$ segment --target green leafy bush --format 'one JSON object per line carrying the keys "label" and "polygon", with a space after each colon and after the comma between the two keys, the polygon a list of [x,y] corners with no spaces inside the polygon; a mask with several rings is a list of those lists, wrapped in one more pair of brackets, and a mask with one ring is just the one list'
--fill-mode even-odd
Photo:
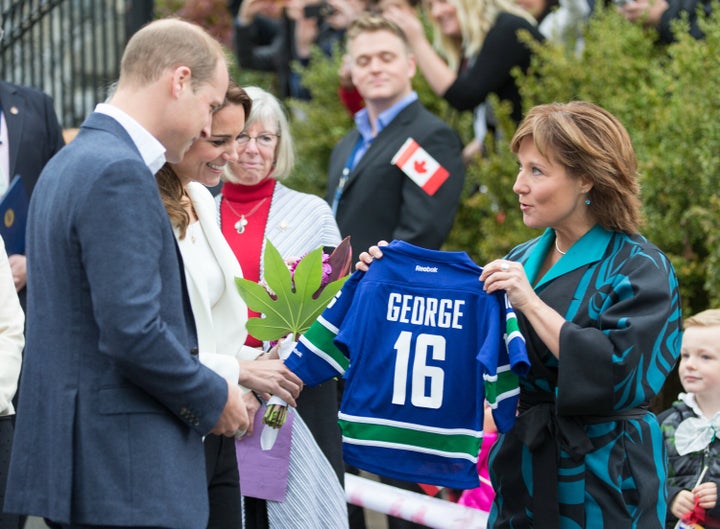
{"label": "green leafy bush", "polygon": [[352,117],[341,102],[338,93],[339,82],[338,71],[341,63],[342,53],[337,47],[329,59],[319,48],[314,48],[309,66],[298,70],[301,74],[303,84],[311,91],[312,101],[291,100],[287,101],[292,116],[291,127],[297,153],[297,162],[293,174],[288,180],[288,185],[294,188],[324,196],[327,178],[327,169],[332,148],[353,125]]}

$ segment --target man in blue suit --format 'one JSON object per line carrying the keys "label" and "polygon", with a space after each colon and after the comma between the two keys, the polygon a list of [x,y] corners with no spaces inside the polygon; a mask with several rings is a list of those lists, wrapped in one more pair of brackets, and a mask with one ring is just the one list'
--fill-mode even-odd
{"label": "man in blue suit", "polygon": [[184,21],[170,19],[152,22],[132,36],[122,57],[120,78],[112,97],[87,118],[77,137],[46,164],[31,199],[27,235],[28,275],[28,327],[14,444],[9,472],[5,511],[45,517],[53,527],[68,529],[135,527],[202,529],[207,524],[208,506],[202,439],[208,432],[229,436],[248,427],[248,417],[238,388],[199,363],[196,353],[194,323],[190,314],[175,239],[155,183],[154,173],[165,161],[178,162],[197,136],[210,133],[212,112],[222,104],[229,80],[222,47],[201,29]]}

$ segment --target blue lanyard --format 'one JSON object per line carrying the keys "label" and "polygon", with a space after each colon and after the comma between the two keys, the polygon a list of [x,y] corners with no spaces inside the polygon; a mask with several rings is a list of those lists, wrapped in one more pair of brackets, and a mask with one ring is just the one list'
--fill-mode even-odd
{"label": "blue lanyard", "polygon": [[332,212],[334,217],[336,217],[337,209],[344,187],[346,184],[350,174],[351,168],[353,167],[355,158],[363,143],[363,139],[361,135],[355,145],[344,167],[337,186],[332,205]]}

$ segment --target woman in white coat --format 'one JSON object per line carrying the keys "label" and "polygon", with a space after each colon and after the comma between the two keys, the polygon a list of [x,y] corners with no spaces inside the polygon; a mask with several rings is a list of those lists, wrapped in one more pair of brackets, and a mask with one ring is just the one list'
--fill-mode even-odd
{"label": "woman in white coat", "polygon": [[[12,401],[16,391],[20,373],[22,352],[24,345],[24,316],[13,281],[13,277],[3,239],[0,236],[0,507],[4,502],[5,488],[13,434],[12,418],[15,412]],[[3,513],[0,508],[0,527],[16,527],[19,522],[19,516]]]}
{"label": "woman in white coat", "polygon": [[[252,101],[252,109],[247,119],[244,132],[239,139],[238,159],[228,162],[221,191],[216,198],[221,231],[242,267],[246,279],[262,283],[265,277],[263,265],[266,241],[270,241],[285,260],[301,257],[319,247],[337,247],[341,240],[339,229],[329,206],[322,198],[286,187],[281,181],[290,175],[295,163],[293,139],[286,114],[279,100],[266,90],[253,86],[245,88]],[[340,529],[348,524],[342,486],[344,479],[340,431],[337,423],[338,401],[337,382],[333,380],[305,389],[298,400],[294,423],[281,428],[278,440],[292,431],[291,451],[282,455],[283,462],[290,459],[286,500],[278,502],[268,495],[244,491],[246,529]],[[312,461],[311,466],[324,468],[331,464],[334,473],[323,480],[318,475],[302,474],[295,463]],[[301,443],[308,428],[312,434],[305,449]],[[251,335],[246,343],[263,344]],[[323,452],[316,458],[315,446]],[[278,481],[275,475],[268,478]]]}
{"label": "woman in white coat", "polygon": [[[242,277],[241,268],[218,228],[214,201],[206,186],[216,185],[227,161],[237,157],[237,139],[244,129],[245,116],[250,110],[251,102],[244,90],[231,82],[223,107],[214,114],[211,135],[199,138],[188,151],[181,162],[173,164],[166,163],[156,176],[161,196],[174,229],[183,260],[187,291],[195,323],[200,361],[225,378],[244,387],[246,404],[251,420],[260,405],[257,394],[267,397],[274,393],[294,405],[303,383],[278,360],[257,360],[263,350],[245,346],[247,309],[235,286],[235,277]],[[209,529],[239,528],[241,524],[239,481],[234,439],[210,435],[205,438],[205,449],[210,507]],[[238,437],[253,431],[252,421],[247,432],[238,432]]]}

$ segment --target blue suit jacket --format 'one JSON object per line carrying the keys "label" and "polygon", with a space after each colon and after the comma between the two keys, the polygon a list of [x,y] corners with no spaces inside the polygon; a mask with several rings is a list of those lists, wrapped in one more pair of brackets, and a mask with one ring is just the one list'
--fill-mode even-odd
{"label": "blue suit jacket", "polygon": [[90,115],[76,138],[46,165],[31,199],[28,227],[28,262],[29,268],[27,340],[5,510],[42,516],[56,521],[103,525],[136,525],[194,529],[206,526],[208,511],[202,436],[216,424],[227,398],[227,383],[204,366],[190,352],[195,338],[191,319],[188,323],[176,242],[154,179],[125,130],[113,118],[97,113]]}

